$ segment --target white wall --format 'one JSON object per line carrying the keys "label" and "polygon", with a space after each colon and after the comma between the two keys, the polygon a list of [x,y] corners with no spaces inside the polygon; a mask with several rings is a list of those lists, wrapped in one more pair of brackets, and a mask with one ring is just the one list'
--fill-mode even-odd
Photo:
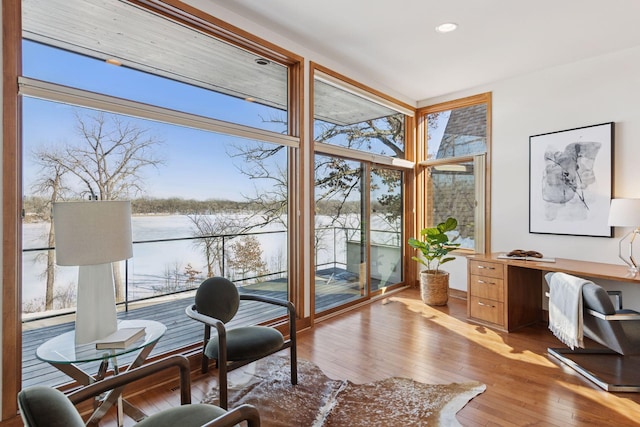
{"label": "white wall", "polygon": [[[614,197],[640,197],[640,89],[640,47],[545,70],[439,98],[419,102],[420,107],[473,94],[491,91],[493,96],[492,159],[491,247],[493,252],[509,251],[516,248],[537,250],[547,256],[617,264],[623,264],[618,258],[618,241],[629,229],[615,229],[615,238],[530,234],[528,230],[529,164],[529,136],[607,122],[615,121],[614,162]],[[611,284],[606,287],[622,288],[625,293],[626,304],[640,309],[640,285]],[[466,281],[455,275],[452,287],[466,289]],[[466,275],[461,266],[454,271]]]}

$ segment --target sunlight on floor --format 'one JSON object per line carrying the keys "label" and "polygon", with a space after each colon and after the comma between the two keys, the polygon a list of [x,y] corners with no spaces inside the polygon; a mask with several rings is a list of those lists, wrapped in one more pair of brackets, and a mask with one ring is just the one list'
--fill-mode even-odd
{"label": "sunlight on floor", "polygon": [[528,363],[534,363],[544,367],[553,368],[558,367],[544,355],[538,354],[527,350],[518,353],[510,346],[506,344],[500,334],[487,327],[480,325],[474,325],[459,320],[448,314],[414,299],[394,297],[392,299],[404,303],[411,311],[423,313],[424,315],[429,316],[429,320],[461,336],[498,354],[503,357]]}

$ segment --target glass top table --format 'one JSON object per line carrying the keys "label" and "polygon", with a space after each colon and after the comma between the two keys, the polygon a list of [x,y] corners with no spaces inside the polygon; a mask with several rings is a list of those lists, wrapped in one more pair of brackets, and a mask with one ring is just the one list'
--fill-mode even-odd
{"label": "glass top table", "polygon": [[166,331],[166,326],[159,322],[147,320],[123,320],[118,323],[118,328],[145,327],[145,336],[134,342],[128,347],[121,349],[96,349],[95,342],[76,345],[75,340],[75,331],[67,332],[50,339],[38,347],[36,351],[36,357],[41,360],[53,364],[64,364],[83,363],[95,361],[102,361],[141,350],[148,346],[154,346]]}
{"label": "glass top table", "polygon": [[[96,341],[85,344],[75,344],[75,331],[67,332],[48,340],[38,347],[36,351],[36,357],[40,360],[45,361],[74,379],[80,384],[85,386],[105,378],[109,365],[113,366],[113,374],[117,376],[120,372],[117,360],[118,356],[137,352],[135,359],[127,368],[126,372],[142,365],[158,341],[166,331],[166,326],[159,322],[148,320],[123,320],[118,323],[118,328],[126,328],[145,327],[145,335],[125,348],[119,349],[96,349]],[[144,419],[147,415],[121,397],[124,387],[113,389],[103,397],[96,401],[95,410],[87,422],[87,425],[96,425],[113,405],[117,404],[117,423],[121,426],[123,422],[123,413],[127,413],[130,417],[137,421]],[[80,368],[78,364],[101,361],[97,374],[91,374]]]}

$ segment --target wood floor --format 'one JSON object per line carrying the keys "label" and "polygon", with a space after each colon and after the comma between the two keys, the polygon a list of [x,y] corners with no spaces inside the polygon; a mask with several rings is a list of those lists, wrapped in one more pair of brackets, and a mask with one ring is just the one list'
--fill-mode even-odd
{"label": "wood floor", "polygon": [[[640,393],[608,393],[601,390],[583,377],[562,366],[545,352],[547,348],[563,346],[542,324],[508,334],[498,332],[466,321],[466,300],[450,299],[448,306],[440,308],[426,306],[420,301],[417,290],[409,289],[351,312],[317,323],[313,329],[299,333],[299,357],[315,362],[330,377],[350,380],[357,383],[369,382],[392,376],[402,376],[429,383],[459,382],[473,380],[484,382],[488,388],[457,413],[458,421],[465,426],[640,426]],[[150,413],[179,404],[178,392],[168,385],[132,397],[131,401]],[[199,402],[214,383],[215,369],[212,374],[196,376],[192,385],[193,402]],[[109,416],[101,425],[115,426],[115,416]],[[127,418],[124,425],[132,425]]]}

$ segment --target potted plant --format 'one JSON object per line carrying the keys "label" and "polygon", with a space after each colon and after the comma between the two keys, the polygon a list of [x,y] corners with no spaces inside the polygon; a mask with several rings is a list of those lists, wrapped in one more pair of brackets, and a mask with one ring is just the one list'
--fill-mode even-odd
{"label": "potted plant", "polygon": [[458,223],[455,218],[449,217],[443,222],[434,227],[425,228],[421,230],[422,241],[411,237],[408,241],[408,244],[421,252],[421,257],[413,256],[412,259],[424,265],[427,270],[422,270],[420,274],[421,296],[424,302],[429,305],[441,306],[447,304],[449,287],[449,273],[440,269],[441,265],[456,258],[448,255],[449,253],[459,247],[460,243],[454,243],[458,236],[451,239],[446,233],[450,232],[456,229]]}

